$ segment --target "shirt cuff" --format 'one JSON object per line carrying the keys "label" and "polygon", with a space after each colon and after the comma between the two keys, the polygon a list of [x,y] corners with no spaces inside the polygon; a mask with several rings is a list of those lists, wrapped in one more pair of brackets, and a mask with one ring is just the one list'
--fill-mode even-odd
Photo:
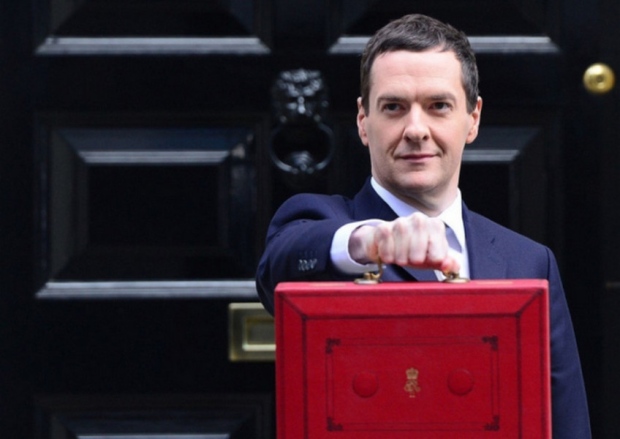
{"label": "shirt cuff", "polygon": [[378,270],[378,264],[360,264],[353,260],[350,255],[348,249],[349,239],[354,230],[364,225],[368,225],[375,226],[384,222],[384,221],[376,219],[371,219],[367,220],[346,224],[338,229],[334,235],[332,242],[330,254],[332,262],[337,269],[346,274],[360,274],[365,272]]}

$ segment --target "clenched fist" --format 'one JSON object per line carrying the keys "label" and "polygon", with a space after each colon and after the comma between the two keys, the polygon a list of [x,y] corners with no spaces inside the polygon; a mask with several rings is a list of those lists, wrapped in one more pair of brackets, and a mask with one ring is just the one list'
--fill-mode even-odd
{"label": "clenched fist", "polygon": [[390,222],[385,222],[374,226],[364,225],[358,228],[351,234],[349,242],[349,252],[353,259],[359,263],[364,264],[380,261],[386,264],[393,264],[418,268],[439,270],[445,273],[458,273],[460,269],[458,261],[450,254],[445,225],[440,219],[430,217],[417,212],[407,217],[402,217]]}

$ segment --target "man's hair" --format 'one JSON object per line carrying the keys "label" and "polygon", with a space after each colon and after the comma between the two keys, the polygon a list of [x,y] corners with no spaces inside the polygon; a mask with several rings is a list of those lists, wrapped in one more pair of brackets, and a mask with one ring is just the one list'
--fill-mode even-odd
{"label": "man's hair", "polygon": [[467,110],[470,114],[474,109],[479,95],[478,86],[478,71],[475,56],[468,39],[464,33],[449,25],[427,16],[419,14],[410,14],[389,23],[378,31],[368,42],[362,55],[360,72],[362,104],[366,113],[369,111],[370,77],[371,68],[375,60],[379,55],[389,52],[401,50],[416,52],[422,52],[437,48],[443,51],[453,51],[461,64],[462,82],[465,91],[467,104]]}

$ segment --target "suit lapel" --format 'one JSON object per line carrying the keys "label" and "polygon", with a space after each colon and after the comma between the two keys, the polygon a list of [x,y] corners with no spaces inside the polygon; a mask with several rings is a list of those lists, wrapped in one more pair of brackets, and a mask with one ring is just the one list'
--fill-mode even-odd
{"label": "suit lapel", "polygon": [[506,277],[507,271],[507,262],[499,253],[496,240],[496,236],[490,232],[489,228],[479,223],[477,215],[469,211],[465,204],[463,204],[463,216],[469,260],[471,279],[498,279]]}
{"label": "suit lapel", "polygon": [[365,184],[355,197],[353,201],[353,217],[357,220],[374,219],[378,219],[386,221],[391,221],[397,218],[396,214],[389,206],[376,192],[372,187],[369,179],[368,178]]}

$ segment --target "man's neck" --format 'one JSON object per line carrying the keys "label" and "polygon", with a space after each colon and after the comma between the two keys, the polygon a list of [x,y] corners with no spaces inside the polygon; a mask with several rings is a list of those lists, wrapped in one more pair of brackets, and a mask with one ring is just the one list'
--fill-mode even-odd
{"label": "man's neck", "polygon": [[386,201],[399,216],[406,216],[406,212],[420,211],[430,217],[436,217],[442,214],[445,210],[451,206],[459,195],[458,187],[453,195],[447,200],[446,196],[441,200],[420,200],[419,197],[407,196],[392,192],[384,187],[373,177],[371,183],[376,192]]}

